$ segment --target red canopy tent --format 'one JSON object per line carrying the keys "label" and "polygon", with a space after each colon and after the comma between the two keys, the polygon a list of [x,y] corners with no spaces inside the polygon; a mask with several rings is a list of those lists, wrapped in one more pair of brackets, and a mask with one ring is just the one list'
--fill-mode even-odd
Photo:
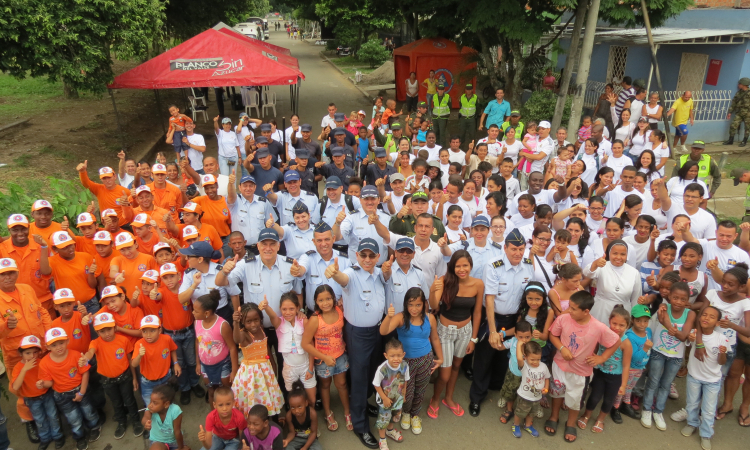
{"label": "red canopy tent", "polygon": [[446,92],[451,94],[452,107],[456,108],[460,106],[459,98],[463,91],[463,87],[466,83],[475,82],[474,76],[469,77],[467,72],[476,70],[476,61],[471,61],[477,52],[469,47],[459,47],[455,42],[442,38],[425,38],[395,49],[393,53],[395,66],[396,96],[399,101],[406,101],[405,80],[409,78],[410,72],[415,72],[420,85],[419,99],[425,99],[426,88],[421,87],[421,82],[429,77],[429,70],[435,70],[437,79],[446,83]]}
{"label": "red canopy tent", "polygon": [[286,48],[274,45],[264,41],[246,36],[235,29],[220,21],[213,29],[235,37],[240,37],[245,40],[254,45],[262,47],[276,54],[283,54],[288,56],[292,56],[290,50]]}

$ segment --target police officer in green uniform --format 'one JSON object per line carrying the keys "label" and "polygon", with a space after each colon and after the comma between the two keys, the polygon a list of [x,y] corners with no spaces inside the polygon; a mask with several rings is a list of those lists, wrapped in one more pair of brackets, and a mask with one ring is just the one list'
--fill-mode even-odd
{"label": "police officer in green uniform", "polygon": [[[379,129],[379,127],[374,127],[373,132],[376,142],[379,147],[385,148],[388,155],[398,152],[398,145],[401,137],[405,136],[401,123],[398,121],[392,123],[390,127],[390,133],[388,133],[384,136]],[[410,133],[411,130],[407,128],[407,133]],[[411,149],[411,142],[410,144],[410,151]]]}
{"label": "police officer in green uniform", "polygon": [[460,96],[460,107],[458,120],[460,141],[467,149],[470,142],[474,140],[476,130],[477,126],[476,121],[476,112],[477,96],[473,90],[473,85],[470,83],[465,85],[465,93]]}
{"label": "police officer in green uniform", "polygon": [[735,136],[739,128],[740,123],[744,122],[744,136],[742,142],[738,145],[743,148],[747,143],[750,132],[750,78],[744,77],[738,81],[738,90],[731,103],[727,117],[729,121],[732,111],[735,115],[730,125],[729,139],[722,144],[729,145],[733,144]]}
{"label": "police officer in green uniform", "polygon": [[446,143],[447,131],[447,123],[450,115],[451,101],[450,95],[445,93],[445,86],[442,82],[437,85],[437,93],[433,98],[434,105],[432,113],[433,117],[433,124],[436,134],[437,143],[442,147],[447,147]]}
{"label": "police officer in green uniform", "polygon": [[[429,205],[429,199],[427,193],[419,191],[411,195],[410,203],[407,201],[399,212],[391,217],[389,224],[389,231],[394,233],[411,237],[415,237],[415,231],[416,217],[423,213],[427,212]],[[445,228],[440,218],[433,215],[433,231],[430,237],[436,244],[445,233]]]}
{"label": "police officer in green uniform", "polygon": [[742,168],[738,168],[733,170],[732,170],[730,178],[733,178],[734,182],[734,186],[738,186],[741,183],[748,183],[746,191],[746,197],[744,203],[745,213],[742,222],[750,222],[750,170]]}
{"label": "police officer in green uniform", "polygon": [[710,190],[710,195],[712,198],[716,191],[721,184],[721,173],[715,161],[711,159],[710,155],[704,153],[705,145],[704,141],[694,141],[691,145],[691,150],[689,154],[682,155],[673,169],[672,177],[676,177],[679,170],[689,159],[698,163],[698,178],[708,185],[709,175],[712,179]]}
{"label": "police officer in green uniform", "polygon": [[523,140],[524,133],[525,129],[524,123],[520,121],[521,115],[518,110],[513,110],[510,115],[507,121],[503,122],[501,126],[501,130],[504,136],[506,131],[509,127],[514,128],[516,132],[516,139]]}

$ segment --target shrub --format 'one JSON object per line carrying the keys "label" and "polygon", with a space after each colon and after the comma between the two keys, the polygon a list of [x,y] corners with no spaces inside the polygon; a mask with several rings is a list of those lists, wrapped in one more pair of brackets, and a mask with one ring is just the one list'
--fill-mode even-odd
{"label": "shrub", "polygon": [[[551,121],[554,115],[557,98],[557,94],[548,90],[534,91],[527,101],[522,107],[521,111],[524,122],[535,121],[538,123],[543,120]],[[573,96],[567,96],[561,124],[566,124],[570,116],[571,106]],[[554,131],[552,131],[551,135],[554,135]]]}
{"label": "shrub", "polygon": [[376,39],[371,39],[361,46],[357,54],[357,57],[360,61],[367,62],[372,69],[378,66],[390,58],[390,54],[386,48]]}

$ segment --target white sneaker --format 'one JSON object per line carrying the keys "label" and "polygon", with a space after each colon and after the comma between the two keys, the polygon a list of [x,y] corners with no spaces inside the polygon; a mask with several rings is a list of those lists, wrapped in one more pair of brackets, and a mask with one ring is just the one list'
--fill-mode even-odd
{"label": "white sneaker", "polygon": [[668,397],[671,399],[677,399],[679,398],[679,394],[674,383],[671,383],[670,387],[670,391]]}
{"label": "white sneaker", "polygon": [[418,435],[422,433],[422,422],[420,417],[418,416],[412,416],[411,419],[411,429],[413,433],[413,434]]}
{"label": "white sneaker", "polygon": [[497,403],[497,406],[500,408],[504,408],[506,404],[506,400],[502,397],[501,396]]}
{"label": "white sneaker", "polygon": [[670,417],[672,421],[679,422],[686,421],[687,419],[688,414],[685,408],[683,408],[673,413],[672,413]]}
{"label": "white sneaker", "polygon": [[647,411],[643,410],[642,413],[640,421],[643,427],[647,428],[651,428],[652,424],[652,411]]}
{"label": "white sneaker", "polygon": [[685,145],[681,145],[681,149],[683,153],[688,153],[688,150]]}
{"label": "white sneaker", "polygon": [[653,420],[657,429],[662,430],[660,431],[665,431],[667,427],[662,413],[653,413]]}
{"label": "white sneaker", "polygon": [[411,427],[411,418],[410,414],[402,412],[400,421],[400,425],[402,429],[407,430]]}

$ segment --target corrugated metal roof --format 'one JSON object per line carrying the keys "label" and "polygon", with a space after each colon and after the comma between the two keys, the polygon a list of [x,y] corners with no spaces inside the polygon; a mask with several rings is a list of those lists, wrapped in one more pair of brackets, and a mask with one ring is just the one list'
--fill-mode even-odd
{"label": "corrugated metal roof", "polygon": [[[652,33],[655,44],[705,43],[730,44],[743,42],[745,37],[750,37],[750,33],[744,30],[687,29],[683,28],[671,28],[661,27],[652,29]],[[595,38],[596,43],[605,42],[626,42],[631,45],[648,45],[648,40],[645,28],[640,28],[636,29],[630,29],[608,30],[597,31]]]}

